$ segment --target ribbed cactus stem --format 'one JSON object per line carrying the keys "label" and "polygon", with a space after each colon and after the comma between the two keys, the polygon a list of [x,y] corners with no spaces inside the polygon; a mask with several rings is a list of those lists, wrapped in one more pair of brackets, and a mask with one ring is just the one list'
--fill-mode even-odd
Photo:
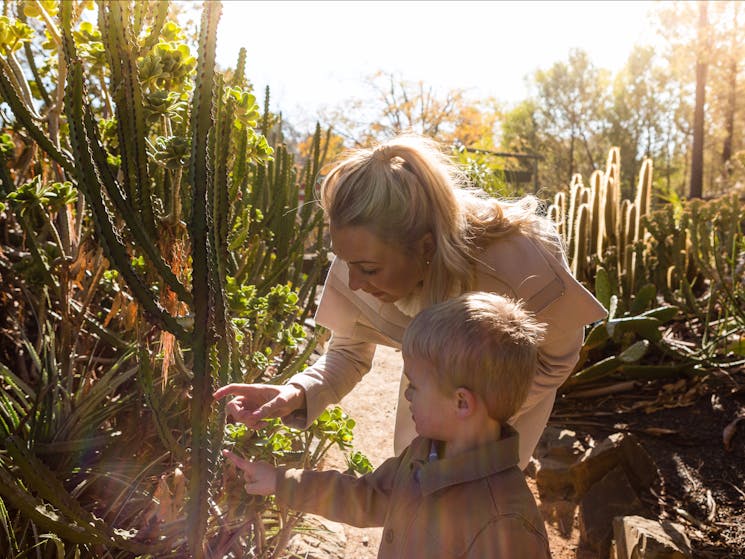
{"label": "ribbed cactus stem", "polygon": [[192,140],[189,177],[192,188],[193,200],[190,228],[192,244],[192,279],[194,302],[194,334],[192,347],[193,361],[193,387],[191,417],[192,438],[191,443],[191,472],[188,491],[189,500],[187,518],[189,545],[193,558],[200,559],[204,556],[203,543],[208,515],[211,450],[209,433],[212,385],[210,358],[211,343],[210,310],[211,300],[208,207],[208,186],[213,179],[212,160],[209,152],[210,136],[215,133],[213,109],[214,105],[216,35],[221,8],[221,2],[205,2],[203,6],[199,42],[197,76],[193,98],[191,136]]}
{"label": "ribbed cactus stem", "polygon": [[569,193],[570,194],[569,205],[567,212],[567,237],[566,241],[568,254],[573,254],[574,249],[575,227],[576,218],[580,204],[579,197],[582,189],[581,182],[581,177],[575,176],[580,180],[572,180]]}
{"label": "ribbed cactus stem", "polygon": [[108,25],[107,32],[102,33],[112,72],[112,89],[116,103],[117,127],[125,187],[132,200],[132,204],[141,218],[142,223],[151,238],[157,238],[153,208],[152,187],[148,169],[146,145],[146,130],[142,89],[139,81],[136,57],[137,50],[131,26],[131,6],[129,2],[113,1],[99,4],[99,9]]}
{"label": "ribbed cactus stem", "polygon": [[93,158],[92,140],[87,133],[85,123],[90,121],[87,104],[84,94],[82,63],[77,56],[71,30],[70,16],[70,6],[63,2],[61,11],[62,19],[63,46],[69,69],[65,108],[70,129],[70,141],[75,155],[76,165],[72,175],[91,206],[94,225],[107,257],[119,271],[148,317],[158,326],[174,334],[180,339],[186,339],[186,331],[158,303],[156,296],[132,268],[128,251],[113,224],[111,216],[103,198],[104,185],[102,175]]}
{"label": "ribbed cactus stem", "polygon": [[581,280],[585,279],[580,275],[584,272],[586,258],[588,253],[589,229],[589,221],[590,205],[582,203],[579,208],[575,224],[575,244],[572,262],[572,271],[575,277]]}
{"label": "ribbed cactus stem", "polygon": [[591,199],[590,234],[588,250],[588,254],[597,254],[602,257],[602,241],[604,222],[604,213],[602,210],[604,202],[604,192],[603,188],[604,178],[602,171],[597,170],[592,173],[590,181]]}
{"label": "ribbed cactus stem", "polygon": [[236,87],[240,87],[244,85],[245,81],[245,75],[247,52],[245,47],[241,47],[239,51],[238,58],[231,82],[231,86]]}
{"label": "ribbed cactus stem", "polygon": [[628,298],[633,294],[634,282],[634,244],[636,240],[636,233],[638,230],[638,222],[637,209],[634,203],[629,203],[625,217],[624,238],[624,247],[622,269],[623,274],[626,279],[624,292],[624,296]]}
{"label": "ribbed cactus stem", "polygon": [[652,160],[648,158],[643,161],[640,171],[635,200],[635,205],[637,209],[637,219],[635,235],[636,239],[641,239],[645,236],[641,221],[641,217],[647,215],[651,209],[652,175],[653,167]]}

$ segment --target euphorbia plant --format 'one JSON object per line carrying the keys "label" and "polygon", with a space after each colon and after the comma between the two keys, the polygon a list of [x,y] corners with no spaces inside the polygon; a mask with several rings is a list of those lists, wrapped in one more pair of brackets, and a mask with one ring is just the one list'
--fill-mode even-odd
{"label": "euphorbia plant", "polygon": [[[2,366],[0,425],[0,519],[11,550],[18,556],[35,546],[50,546],[98,557],[116,550],[125,555],[215,555],[226,532],[250,542],[253,534],[237,534],[223,523],[216,452],[224,440],[222,410],[212,405],[211,391],[218,383],[258,380],[275,382],[305,365],[315,342],[300,325],[311,309],[318,278],[326,261],[320,211],[309,203],[297,210],[300,191],[310,201],[323,158],[321,133],[317,130],[310,159],[301,171],[284,145],[269,146],[265,134],[277,122],[265,106],[262,113],[245,74],[245,51],[229,79],[216,71],[214,57],[220,2],[204,3],[196,53],[169,17],[169,2],[100,1],[96,2],[6,2],[4,19],[0,20],[0,94],[11,118],[0,152],[4,221],[13,250],[1,251],[0,274],[12,278],[4,295],[17,299],[13,335],[0,338],[0,356],[18,356]],[[251,529],[260,531],[265,508],[252,511]],[[316,443],[312,430],[292,444],[311,446]],[[101,408],[80,403],[90,393]],[[170,507],[152,499],[164,500],[170,486]],[[60,427],[74,420],[81,430]],[[305,252],[318,256],[306,266]],[[84,440],[64,438],[84,432]]]}

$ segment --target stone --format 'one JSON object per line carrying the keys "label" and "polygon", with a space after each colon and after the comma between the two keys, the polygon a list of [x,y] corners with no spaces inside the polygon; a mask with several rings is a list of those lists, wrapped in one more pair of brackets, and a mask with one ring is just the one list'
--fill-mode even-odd
{"label": "stone", "polygon": [[343,524],[326,519],[317,515],[307,514],[303,518],[303,530],[297,531],[290,538],[285,553],[291,556],[302,557],[306,559],[343,559],[347,556],[345,550],[347,542]]}
{"label": "stone", "polygon": [[574,498],[575,494],[575,484],[572,469],[575,459],[562,458],[562,459],[544,457],[539,460],[536,470],[535,477],[536,486],[541,499],[546,499],[561,500]]}
{"label": "stone", "polygon": [[574,431],[550,426],[544,432],[537,446],[526,473],[535,479],[537,488],[541,498],[555,499],[559,500],[573,498],[575,494],[572,467],[584,451],[584,445],[577,437]]}
{"label": "stone", "polygon": [[638,491],[647,490],[658,476],[658,470],[655,463],[636,437],[630,434],[620,433],[614,433],[585,452],[573,467],[574,492],[580,498],[592,485],[603,477],[613,468],[620,465],[624,470],[633,487]]}
{"label": "stone", "polygon": [[601,441],[586,451],[579,459],[573,469],[573,477],[577,496],[581,497],[593,484],[601,479],[606,475],[615,467],[619,465],[620,459],[620,453],[618,448],[623,435],[620,433],[614,433]]}
{"label": "stone", "polygon": [[603,478],[588,489],[580,501],[579,516],[580,542],[593,550],[603,559],[609,557],[611,542],[613,534],[613,519],[617,516],[641,515],[645,513],[646,509],[637,496],[625,472],[621,466],[616,466],[607,473]]}
{"label": "stone", "polygon": [[548,426],[544,431],[532,456],[538,459],[548,456],[554,458],[562,456],[578,456],[584,452],[584,444],[577,437],[574,431],[553,426]]}
{"label": "stone", "polygon": [[660,477],[659,470],[656,464],[650,455],[641,443],[637,437],[629,434],[624,437],[623,442],[620,447],[621,455],[621,462],[627,475],[629,480],[638,492],[647,491]]}
{"label": "stone", "polygon": [[616,548],[617,559],[692,559],[690,542],[680,525],[666,521],[661,522],[638,516],[624,516],[613,519],[613,530]]}

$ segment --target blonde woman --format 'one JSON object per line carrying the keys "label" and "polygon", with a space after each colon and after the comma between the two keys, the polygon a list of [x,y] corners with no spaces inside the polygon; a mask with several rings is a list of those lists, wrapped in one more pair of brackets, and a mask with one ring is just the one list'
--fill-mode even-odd
{"label": "blonde woman", "polygon": [[[328,405],[340,401],[370,369],[377,344],[400,348],[406,326],[419,310],[469,291],[489,291],[517,300],[547,328],[539,349],[539,364],[527,398],[510,421],[520,435],[520,467],[525,468],[547,422],[557,390],[577,363],[585,325],[605,317],[605,308],[570,274],[560,243],[550,222],[536,213],[538,202],[533,196],[510,202],[489,197],[478,190],[467,187],[462,175],[432,141],[416,136],[400,136],[372,148],[354,151],[334,167],[322,184],[321,203],[329,222],[334,260],[330,268],[315,320],[333,332],[327,352],[311,367],[291,378],[286,385],[232,384],[216,390],[215,397],[234,396],[227,405],[228,415],[253,428],[269,417],[281,417],[293,425],[308,426]],[[397,455],[414,439],[415,431],[404,396],[405,382],[401,382],[393,448]]]}

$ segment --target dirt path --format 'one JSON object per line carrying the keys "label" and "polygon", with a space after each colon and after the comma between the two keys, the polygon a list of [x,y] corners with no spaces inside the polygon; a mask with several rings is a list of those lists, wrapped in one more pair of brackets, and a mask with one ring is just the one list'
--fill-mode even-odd
{"label": "dirt path", "polygon": [[[394,429],[396,401],[402,365],[400,352],[390,348],[379,346],[371,370],[357,387],[341,401],[341,406],[357,422],[354,432],[354,448],[364,453],[376,467],[393,454],[392,434]],[[563,503],[540,503],[532,479],[527,479],[545,517],[553,559],[594,559],[594,555],[577,549],[579,536],[573,506],[568,508],[568,518],[561,514]],[[349,559],[374,559],[377,555],[382,528],[358,528],[343,526],[346,539],[345,557]],[[346,469],[344,454],[334,448],[329,454],[324,464],[324,468]]]}

